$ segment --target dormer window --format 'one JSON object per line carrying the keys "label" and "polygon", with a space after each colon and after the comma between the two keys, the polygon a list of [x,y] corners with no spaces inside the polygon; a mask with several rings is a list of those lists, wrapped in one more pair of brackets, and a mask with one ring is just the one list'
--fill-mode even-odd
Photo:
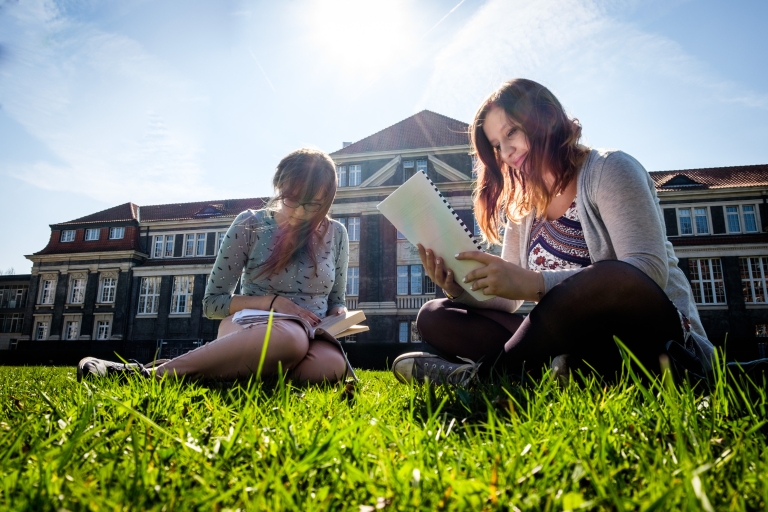
{"label": "dormer window", "polygon": [[75,238],[75,230],[62,230],[61,233],[60,241],[63,242],[73,242]]}
{"label": "dormer window", "polygon": [[694,180],[682,174],[680,174],[673,177],[662,185],[661,184],[661,188],[688,188],[705,187],[705,185]]}
{"label": "dormer window", "polygon": [[109,239],[122,239],[124,238],[125,228],[123,227],[111,227],[109,231]]}
{"label": "dormer window", "polygon": [[93,229],[86,229],[85,232],[85,241],[95,241],[99,239],[100,233],[100,229],[95,228]]}

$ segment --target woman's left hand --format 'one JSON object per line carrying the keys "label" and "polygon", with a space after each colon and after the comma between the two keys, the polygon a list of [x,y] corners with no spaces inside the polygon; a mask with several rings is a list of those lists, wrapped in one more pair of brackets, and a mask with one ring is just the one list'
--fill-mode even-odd
{"label": "woman's left hand", "polygon": [[484,295],[494,295],[514,300],[537,300],[540,278],[536,272],[522,268],[497,256],[479,251],[468,251],[457,254],[456,258],[460,260],[475,260],[485,265],[471,271],[466,276],[463,282],[472,283],[472,290],[481,290]]}
{"label": "woman's left hand", "polygon": [[347,308],[343,306],[335,306],[328,311],[328,316],[337,315],[335,316],[341,315],[347,312]]}

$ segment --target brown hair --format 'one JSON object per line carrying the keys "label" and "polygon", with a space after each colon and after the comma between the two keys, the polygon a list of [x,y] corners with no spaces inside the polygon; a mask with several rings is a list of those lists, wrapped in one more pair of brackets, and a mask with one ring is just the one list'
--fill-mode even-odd
{"label": "brown hair", "polygon": [[316,249],[322,241],[330,226],[328,214],[336,193],[337,176],[334,162],[327,153],[314,149],[302,148],[289,154],[279,162],[273,180],[273,184],[276,194],[270,201],[267,207],[274,210],[283,198],[290,198],[305,202],[313,202],[318,193],[321,192],[323,207],[307,222],[295,226],[288,224],[280,228],[275,237],[274,250],[263,264],[256,278],[264,275],[271,276],[285,268],[291,260],[306,252],[313,265],[317,276]]}
{"label": "brown hair", "polygon": [[[477,179],[473,196],[475,214],[486,241],[500,244],[499,231],[505,217],[515,223],[532,211],[544,212],[554,196],[563,191],[575,177],[587,153],[587,149],[579,145],[582,129],[577,119],[569,117],[556,97],[544,86],[528,79],[514,79],[503,84],[486,99],[476,113],[470,132],[473,153],[477,158],[476,167]],[[500,153],[491,145],[483,129],[484,122],[489,112],[496,107],[502,108],[511,122],[520,127],[528,140],[529,150],[521,169],[516,170],[503,163]],[[555,179],[550,190],[544,180],[544,169],[549,170]]]}

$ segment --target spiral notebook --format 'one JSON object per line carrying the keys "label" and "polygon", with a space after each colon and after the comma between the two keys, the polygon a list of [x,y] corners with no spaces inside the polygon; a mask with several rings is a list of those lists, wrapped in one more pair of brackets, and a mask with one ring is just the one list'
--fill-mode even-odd
{"label": "spiral notebook", "polygon": [[464,223],[425,172],[419,171],[377,206],[378,210],[414,245],[419,244],[434,251],[455,274],[455,281],[477,300],[482,301],[495,297],[471,290],[470,285],[461,282],[465,275],[472,270],[484,265],[473,260],[456,260],[454,255],[460,252],[482,250],[481,246]]}

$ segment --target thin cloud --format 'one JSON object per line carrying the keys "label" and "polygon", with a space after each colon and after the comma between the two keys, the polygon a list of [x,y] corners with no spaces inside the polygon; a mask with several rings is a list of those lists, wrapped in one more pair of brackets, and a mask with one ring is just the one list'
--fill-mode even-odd
{"label": "thin cloud", "polygon": [[214,192],[205,186],[196,134],[190,127],[189,117],[194,115],[188,104],[206,102],[208,98],[170,72],[167,65],[150,54],[137,42],[124,36],[103,31],[66,17],[52,1],[40,0],[18,5],[6,12],[3,25],[11,43],[0,81],[0,99],[6,111],[32,135],[47,145],[63,164],[40,161],[30,165],[7,164],[1,171],[39,187],[85,195],[106,202],[153,202],[186,199]]}
{"label": "thin cloud", "polygon": [[768,96],[749,90],[737,83],[723,79],[703,63],[686,53],[678,43],[666,37],[645,32],[628,23],[619,21],[610,14],[621,8],[629,8],[632,2],[577,0],[541,0],[536,2],[491,0],[479,10],[435,59],[435,67],[422,99],[438,109],[468,118],[484,94],[489,93],[504,80],[515,77],[526,77],[569,90],[582,90],[591,94],[624,87],[639,87],[639,83],[648,82],[650,88],[666,85],[688,89],[689,93],[705,100],[737,104],[750,108],[768,109]]}

